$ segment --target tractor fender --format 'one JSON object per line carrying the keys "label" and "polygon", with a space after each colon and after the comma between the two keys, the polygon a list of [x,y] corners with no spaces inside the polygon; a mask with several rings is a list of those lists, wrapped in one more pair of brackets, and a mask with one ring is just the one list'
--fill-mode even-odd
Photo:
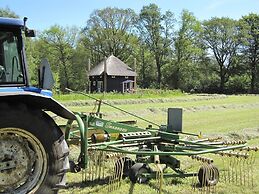
{"label": "tractor fender", "polygon": [[50,111],[61,117],[72,120],[75,120],[76,118],[73,112],[72,112],[65,107],[54,99],[52,97],[32,92],[24,91],[17,91],[13,92],[0,92],[0,102],[6,102],[12,104],[21,103],[26,104],[29,108],[31,107],[34,109],[39,109],[47,111]]}

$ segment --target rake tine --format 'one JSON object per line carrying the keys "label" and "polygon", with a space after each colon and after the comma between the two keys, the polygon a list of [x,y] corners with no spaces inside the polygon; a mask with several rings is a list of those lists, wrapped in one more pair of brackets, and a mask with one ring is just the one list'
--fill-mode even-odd
{"label": "rake tine", "polygon": [[237,172],[238,158],[236,157],[231,157],[232,163],[232,167],[233,165],[232,170],[232,183],[236,183],[237,176]]}
{"label": "rake tine", "polygon": [[[116,178],[117,174],[116,176],[118,168],[116,169],[115,167],[115,173],[113,174],[112,181],[112,186],[111,184],[112,188],[112,191],[116,190],[115,189],[115,182]],[[114,167],[115,166],[116,166],[115,160],[116,161],[113,157],[113,163],[112,161]],[[114,166],[114,164],[115,164],[115,165]],[[117,165],[118,167],[118,164]]]}
{"label": "rake tine", "polygon": [[234,171],[233,183],[235,184],[239,184],[238,183],[240,180],[241,174],[240,174],[241,158],[236,156],[232,156],[232,160],[233,160],[235,161],[232,168],[234,168],[233,172]]}
{"label": "rake tine", "polygon": [[[158,185],[160,185],[159,181],[160,177],[160,171],[157,163],[156,165],[156,180],[158,183]],[[156,192],[159,193],[159,188],[158,189],[157,187]]]}
{"label": "rake tine", "polygon": [[[216,185],[213,185],[212,188],[212,192],[215,193],[216,193]],[[214,176],[216,173],[217,173],[215,168],[211,168],[213,173]]]}
{"label": "rake tine", "polygon": [[[203,180],[207,180],[206,179],[207,172],[208,168],[207,170],[207,165],[204,163],[202,164],[204,168],[203,175]],[[206,185],[205,181],[203,181],[202,184],[202,190],[205,191],[205,187]]]}
{"label": "rake tine", "polygon": [[251,168],[250,163],[251,159],[251,155],[247,158],[246,162],[247,168],[247,177],[248,187],[250,184],[250,179],[251,181],[250,172]]}
{"label": "rake tine", "polygon": [[253,187],[254,185],[254,172],[253,174],[254,170],[254,166],[256,157],[255,154],[255,152],[252,152],[251,156],[249,157],[251,157],[250,160],[250,165],[251,179],[251,183]]}
{"label": "rake tine", "polygon": [[96,173],[95,174],[96,164],[96,158],[95,157],[97,152],[95,152],[95,154],[93,156],[93,162],[92,167],[93,165],[92,170],[92,181],[96,180],[95,179],[95,175]]}
{"label": "rake tine", "polygon": [[229,156],[228,160],[229,162],[228,166],[229,164],[228,178],[228,182],[231,183],[232,183],[232,174],[233,166],[232,165],[233,157]]}
{"label": "rake tine", "polygon": [[[209,179],[211,174],[211,170],[208,163],[205,163],[206,167],[206,176],[205,174],[207,180],[208,179]],[[205,188],[204,186],[206,193],[210,193],[210,184],[206,184],[205,182]]]}
{"label": "rake tine", "polygon": [[[202,182],[200,183],[199,181],[200,188],[198,188],[198,192],[203,193],[204,193],[204,182]],[[201,161],[199,161],[199,166],[203,168],[204,168],[203,174],[202,175],[204,181],[205,175],[205,170],[206,170],[203,162]]]}
{"label": "rake tine", "polygon": [[159,179],[159,194],[163,193],[162,192],[163,180],[163,170],[160,164],[156,164],[158,165],[159,173],[160,171],[159,176],[160,176]]}
{"label": "rake tine", "polygon": [[[157,170],[156,173],[156,180],[158,181],[159,174],[159,170],[157,169]],[[158,189],[156,189],[157,194],[158,193]],[[156,168],[157,168],[159,167],[156,166]]]}
{"label": "rake tine", "polygon": [[[114,185],[113,186],[114,181],[114,177],[116,172],[115,173],[115,169],[113,169],[113,172],[110,177],[111,177],[111,181],[109,187],[110,185],[110,191],[113,191],[113,187]],[[111,166],[114,166],[114,158],[112,157],[111,156],[110,161]]]}
{"label": "rake tine", "polygon": [[240,180],[240,185],[244,184],[242,182],[242,177],[243,173],[242,172],[242,162],[241,161],[242,159],[240,157],[239,166]]}
{"label": "rake tine", "polygon": [[[210,168],[209,164],[207,164],[208,168],[208,178],[212,177],[212,171],[213,171],[211,167]],[[207,192],[210,193],[211,193],[211,186],[209,183],[207,186]]]}
{"label": "rake tine", "polygon": [[234,167],[235,163],[234,165],[235,157],[231,156],[230,155],[229,161],[230,159],[230,165],[229,163],[230,167],[230,175],[229,179],[230,183],[234,183],[234,179],[233,175],[235,168]]}
{"label": "rake tine", "polygon": [[115,166],[114,164],[115,168],[115,172],[113,178],[113,186],[112,184],[113,191],[116,190],[116,185],[117,187],[116,182],[118,175],[120,166],[119,162],[115,161],[117,160],[115,158],[114,160]]}
{"label": "rake tine", "polygon": [[252,188],[254,185],[254,172],[253,174],[254,170],[254,166],[256,158],[256,156],[254,152],[252,152],[253,154],[251,156],[251,164],[250,162],[251,166],[251,178]]}
{"label": "rake tine", "polygon": [[[191,182],[193,191],[197,190],[196,189],[197,180],[196,182],[195,179],[196,181],[195,177],[196,178],[194,174],[193,173],[192,180],[192,184]],[[198,170],[197,171],[198,173]]]}
{"label": "rake tine", "polygon": [[106,159],[109,159],[109,166],[113,166],[114,167],[112,171],[113,173],[108,178],[108,191],[113,191],[117,189],[121,186],[121,182],[123,174],[124,163],[123,159],[122,154],[108,154],[110,153],[106,154]]}
{"label": "rake tine", "polygon": [[95,180],[94,179],[94,157],[92,155],[92,160],[91,173],[91,181]]}
{"label": "rake tine", "polygon": [[105,152],[103,152],[103,157],[102,155],[103,159],[103,166],[101,174],[101,179],[104,180],[105,176],[105,167],[106,163]]}
{"label": "rake tine", "polygon": [[235,183],[238,184],[238,171],[240,163],[239,161],[240,159],[236,157],[235,158],[235,162],[236,160],[235,165]]}
{"label": "rake tine", "polygon": [[123,162],[122,163],[121,158],[119,158],[118,161],[119,161],[118,164],[118,168],[116,173],[115,184],[115,189],[119,188],[120,177],[121,175],[122,164]]}
{"label": "rake tine", "polygon": [[119,163],[118,175],[117,180],[117,188],[121,187],[120,186],[120,184],[122,177],[123,171],[122,173],[123,169],[123,165],[124,165],[123,159],[121,156],[119,159],[120,162]]}
{"label": "rake tine", "polygon": [[245,186],[246,184],[246,179],[247,181],[246,176],[247,176],[246,171],[246,167],[245,162],[246,164],[246,159],[244,158],[242,158],[242,164],[241,164],[243,167],[243,181]]}
{"label": "rake tine", "polygon": [[100,178],[103,179],[104,179],[104,175],[105,165],[105,155],[103,151],[102,153],[102,171],[100,173]]}
{"label": "rake tine", "polygon": [[252,179],[253,173],[251,172],[253,172],[252,168],[253,166],[253,162],[254,152],[252,152],[248,155],[250,156],[246,159],[246,166],[247,178],[248,186],[249,186],[251,182],[252,184]]}
{"label": "rake tine", "polygon": [[121,158],[122,162],[120,163],[122,164],[121,168],[120,177],[119,186],[121,186],[121,181],[123,177],[123,171],[125,163],[124,164],[123,158]]}
{"label": "rake tine", "polygon": [[98,150],[95,156],[95,180],[98,180],[98,176],[99,166],[99,153],[100,153]]}
{"label": "rake tine", "polygon": [[98,174],[98,180],[100,180],[101,175],[102,161],[102,151],[100,151],[99,156],[98,163],[99,163],[98,167],[99,165]]}
{"label": "rake tine", "polygon": [[223,165],[223,173],[222,173],[224,178],[223,179],[225,183],[226,181],[226,172],[225,159],[222,155],[221,157]]}

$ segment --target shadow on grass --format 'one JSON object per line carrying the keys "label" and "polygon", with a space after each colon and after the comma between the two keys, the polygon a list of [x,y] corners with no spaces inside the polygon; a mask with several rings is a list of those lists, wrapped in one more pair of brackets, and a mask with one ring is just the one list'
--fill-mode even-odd
{"label": "shadow on grass", "polygon": [[183,184],[183,180],[181,179],[172,179],[171,184],[174,185]]}
{"label": "shadow on grass", "polygon": [[[148,183],[148,184],[150,187],[151,188],[158,191],[158,194],[160,189],[159,185],[155,185],[154,183]],[[161,193],[166,194],[172,194],[172,193],[163,189],[161,189]]]}
{"label": "shadow on grass", "polygon": [[130,185],[129,194],[133,194],[135,184],[131,183]]}
{"label": "shadow on grass", "polygon": [[[159,185],[153,182],[149,182],[148,184],[150,187],[151,188],[155,190],[159,193],[160,187]],[[169,184],[174,185],[182,185],[183,183],[182,179],[172,179]],[[161,193],[166,194],[171,194],[173,193],[167,190],[163,189],[163,185],[165,184],[168,185],[168,183],[163,183],[161,190]]]}
{"label": "shadow on grass", "polygon": [[[73,189],[77,188],[78,189],[83,189],[87,187],[92,189],[88,191],[85,191],[85,194],[89,194],[95,192],[101,191],[103,189],[107,186],[109,185],[109,178],[105,178],[105,179],[96,180],[92,181],[80,182],[69,183],[66,188],[67,189]],[[130,185],[129,194],[134,194],[134,186],[136,185],[131,183]],[[117,189],[113,190],[111,188],[111,191],[115,191]],[[97,186],[98,186],[98,188],[94,188]],[[118,186],[117,190],[119,188]]]}
{"label": "shadow on grass", "polygon": [[[66,188],[67,189],[75,189],[73,188],[83,189],[87,187],[92,189],[88,191],[86,191],[86,193],[90,193],[97,192],[104,188],[106,186],[107,186],[109,180],[107,179],[109,178],[105,178],[105,179],[96,180],[92,181],[75,182],[73,182],[68,184]],[[94,188],[95,186],[99,186],[98,188]]]}

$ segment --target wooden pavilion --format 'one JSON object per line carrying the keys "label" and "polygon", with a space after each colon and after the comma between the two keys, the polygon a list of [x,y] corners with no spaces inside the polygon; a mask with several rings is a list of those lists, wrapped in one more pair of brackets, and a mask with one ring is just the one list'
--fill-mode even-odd
{"label": "wooden pavilion", "polygon": [[91,69],[89,73],[90,85],[90,91],[93,92],[123,92],[121,93],[128,92],[134,92],[136,89],[136,77],[137,75],[135,71],[115,56],[111,55],[111,56],[101,62],[96,66],[92,69]]}

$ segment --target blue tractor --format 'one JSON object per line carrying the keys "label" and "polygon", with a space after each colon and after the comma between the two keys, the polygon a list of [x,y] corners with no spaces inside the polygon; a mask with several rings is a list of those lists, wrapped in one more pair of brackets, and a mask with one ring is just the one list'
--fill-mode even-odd
{"label": "blue tractor", "polygon": [[61,117],[68,119],[75,119],[74,114],[52,98],[52,93],[49,89],[51,88],[51,72],[48,63],[43,64],[39,69],[39,87],[34,87],[30,86],[28,71],[28,66],[26,62],[24,42],[23,37],[32,37],[35,35],[34,31],[27,28],[25,24],[27,19],[22,20],[7,18],[0,18],[0,193],[17,193],[21,194],[28,193],[44,193],[48,194],[57,193],[58,189],[65,186],[65,174],[69,167],[69,160],[68,158],[69,150],[61,130],[49,115],[44,111],[50,111]]}

